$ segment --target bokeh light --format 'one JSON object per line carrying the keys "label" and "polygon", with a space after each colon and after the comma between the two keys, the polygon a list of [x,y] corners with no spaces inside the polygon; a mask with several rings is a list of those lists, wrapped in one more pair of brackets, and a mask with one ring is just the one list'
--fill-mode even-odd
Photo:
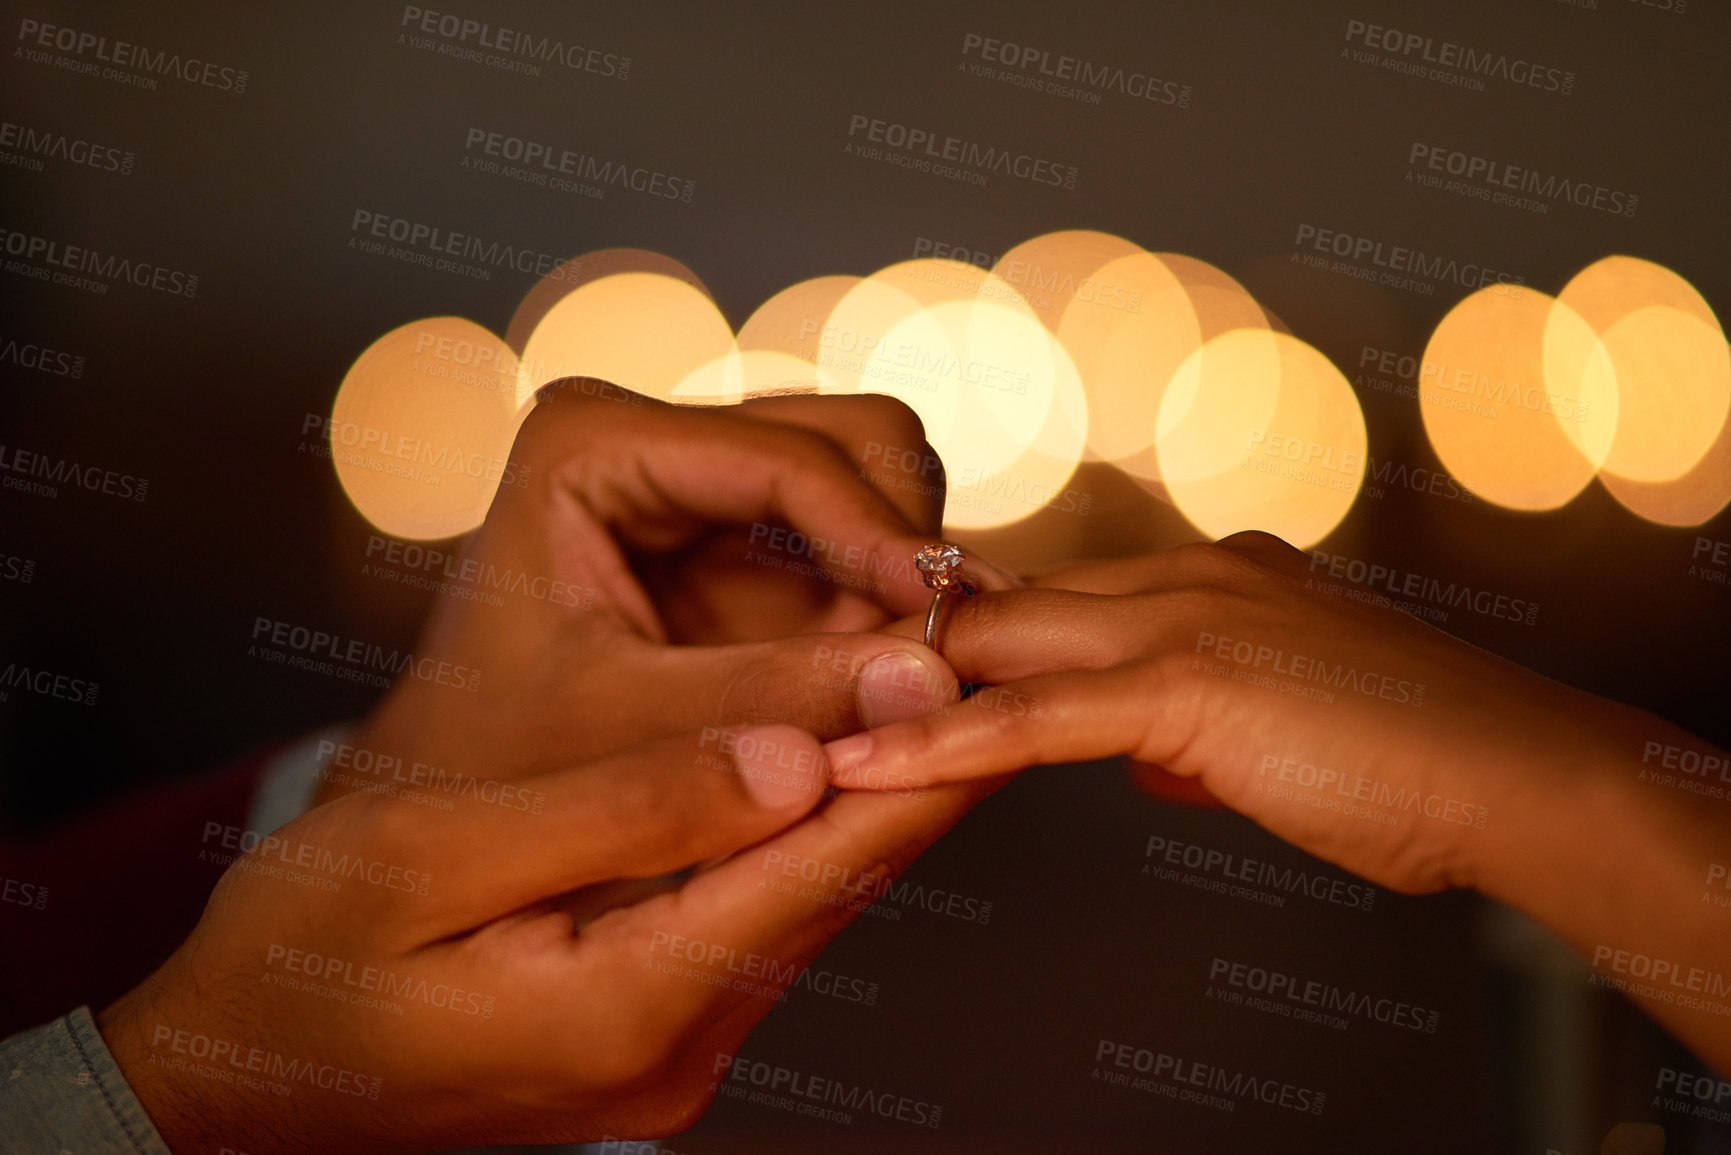
{"label": "bokeh light", "polygon": [[[796,283],[764,300],[735,336],[698,275],[674,258],[640,249],[607,249],[563,263],[524,296],[503,340],[460,318],[430,318],[388,333],[355,362],[332,410],[338,474],[355,507],[383,531],[414,538],[448,537],[479,524],[498,481],[466,472],[435,481],[426,461],[503,461],[536,387],[560,376],[590,375],[678,404],[717,405],[771,393],[889,394],[916,412],[948,475],[947,528],[999,530],[1049,508],[1085,508],[1087,500],[1066,489],[1085,461],[1127,476],[1213,536],[1259,527],[1304,547],[1331,533],[1352,507],[1368,464],[1364,417],[1344,376],[1229,274],[1192,255],[1152,251],[1113,233],[1072,228],[1036,236],[1008,249],[993,267],[933,257],[897,262],[866,276],[824,275]],[[1585,267],[1553,298],[1524,285],[1489,285],[1458,302],[1434,329],[1418,369],[1421,424],[1442,463],[1468,491],[1506,509],[1538,513],[1566,505],[1596,476],[1627,509],[1659,525],[1697,526],[1731,504],[1731,349],[1708,302],[1676,272],[1637,257],[1610,256]],[[934,484],[937,478],[922,459],[919,478],[875,478],[882,485]],[[462,454],[413,447],[462,444]]]}
{"label": "bokeh light", "polygon": [[480,325],[459,317],[435,317],[408,323],[379,337],[351,366],[340,387],[331,412],[330,443],[337,477],[354,507],[379,531],[404,539],[433,540],[464,534],[481,523],[502,480],[516,483],[516,468],[507,459],[525,409],[517,404],[518,360],[501,339]]}
{"label": "bokeh light", "polygon": [[519,356],[523,353],[530,336],[548,312],[564,298],[582,286],[606,277],[627,273],[652,273],[683,281],[707,297],[712,297],[706,286],[691,269],[674,258],[648,250],[632,248],[611,248],[582,255],[560,264],[540,279],[519,304],[506,330],[506,342]]}
{"label": "bokeh light", "polygon": [[1546,332],[1555,299],[1531,289],[1494,284],[1476,291],[1456,305],[1437,326],[1426,349],[1420,372],[1420,410],[1428,437],[1440,460],[1460,482],[1484,499],[1511,509],[1532,511],[1556,509],[1574,498],[1592,479],[1596,464],[1561,424],[1579,412],[1578,399],[1549,391],[1543,364]]}
{"label": "bokeh light", "polygon": [[1614,373],[1618,411],[1616,433],[1602,465],[1603,473],[1643,482],[1673,481],[1695,467],[1718,437],[1731,407],[1731,364],[1723,334],[1717,327],[1669,305],[1650,305],[1631,312],[1609,328],[1600,338]]}
{"label": "bokeh light", "polygon": [[757,308],[740,329],[736,343],[742,352],[762,351],[787,354],[816,364],[819,358],[820,342],[825,324],[839,302],[863,278],[849,275],[828,275],[802,281],[778,292]]}
{"label": "bokeh light", "polygon": [[1328,358],[1299,339],[1269,329],[1241,328],[1226,331],[1199,346],[1178,369],[1163,396],[1158,417],[1157,449],[1162,477],[1174,503],[1192,523],[1214,538],[1253,528],[1273,533],[1302,549],[1317,543],[1336,527],[1352,507],[1361,486],[1367,462],[1368,439],[1363,415],[1351,386]]}
{"label": "bokeh light", "polygon": [[1726,421],[1714,442],[1696,465],[1677,479],[1661,482],[1641,482],[1602,472],[1599,480],[1617,500],[1632,512],[1655,524],[1678,527],[1699,526],[1714,518],[1731,503],[1731,421]]}
{"label": "bokeh light", "polygon": [[520,396],[525,399],[546,382],[573,375],[597,377],[649,396],[667,400],[694,370],[729,353],[734,347],[732,330],[711,298],[688,282],[662,273],[627,272],[587,282],[558,300],[542,317],[527,340],[520,362]]}
{"label": "bokeh light", "polygon": [[1037,236],[1008,249],[993,267],[993,273],[1020,293],[1049,331],[1056,334],[1066,309],[1074,302],[1099,303],[1102,294],[1110,298],[1119,288],[1094,276],[1100,269],[1114,260],[1143,252],[1142,247],[1120,236],[1091,230],[1064,230]]}

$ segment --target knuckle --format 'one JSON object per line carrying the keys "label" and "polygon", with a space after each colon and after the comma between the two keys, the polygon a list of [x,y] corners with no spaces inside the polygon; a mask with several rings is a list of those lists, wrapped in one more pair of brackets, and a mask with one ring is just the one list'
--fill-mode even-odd
{"label": "knuckle", "polygon": [[1245,530],[1223,539],[1217,544],[1219,548],[1242,559],[1280,570],[1289,571],[1295,566],[1307,566],[1306,555],[1278,536],[1259,530]]}
{"label": "knuckle", "polygon": [[916,449],[926,445],[926,435],[922,420],[912,408],[900,399],[882,394],[864,394],[849,399],[860,412],[861,433],[873,439],[895,442]]}

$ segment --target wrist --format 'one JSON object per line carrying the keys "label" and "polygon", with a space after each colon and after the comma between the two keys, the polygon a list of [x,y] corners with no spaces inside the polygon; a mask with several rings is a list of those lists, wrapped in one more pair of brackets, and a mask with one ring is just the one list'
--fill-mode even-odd
{"label": "wrist", "polygon": [[1645,712],[1581,694],[1580,708],[1545,720],[1546,738],[1529,744],[1497,769],[1510,785],[1505,806],[1471,856],[1469,883],[1477,890],[1522,911],[1562,936],[1590,959],[1605,946],[1634,945],[1650,950],[1685,950],[1699,919],[1700,884],[1716,845],[1724,841],[1724,825],[1689,796],[1642,778],[1640,758],[1645,745],[1660,738],[1691,742],[1680,730]]}
{"label": "wrist", "polygon": [[346,1149],[341,1135],[326,1126],[314,1103],[300,1101],[299,1088],[271,1089],[235,1061],[228,1039],[239,1030],[210,1024],[210,1005],[221,996],[211,992],[190,1010],[169,997],[157,974],[95,1016],[97,1027],[119,1070],[170,1151],[182,1155],[231,1149],[257,1155],[286,1155],[297,1151]]}

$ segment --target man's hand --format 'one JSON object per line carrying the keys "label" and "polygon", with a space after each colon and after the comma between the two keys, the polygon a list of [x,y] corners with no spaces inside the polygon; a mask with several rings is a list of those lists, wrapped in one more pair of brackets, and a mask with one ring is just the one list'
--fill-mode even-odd
{"label": "man's hand", "polygon": [[[938,532],[943,484],[878,487],[860,461],[876,446],[927,448],[917,418],[901,403],[882,397],[781,397],[716,408],[680,407],[644,399],[602,382],[575,379],[544,388],[511,453],[532,484],[502,489],[462,558],[505,603],[447,598],[436,608],[416,655],[476,674],[474,692],[405,676],[350,741],[367,755],[491,779],[508,779],[565,765],[654,737],[718,724],[783,722],[829,738],[942,704],[954,683],[942,660],[917,642],[863,632],[924,608],[930,597],[912,564],[913,553]],[[321,800],[368,783],[365,775],[337,771],[325,784]],[[982,567],[988,588],[1009,588],[1017,581]]]}
{"label": "man's hand", "polygon": [[[494,805],[469,795],[449,813],[359,793],[318,808],[259,843],[224,875],[196,931],[156,974],[101,1015],[100,1026],[126,1077],[174,1150],[383,1151],[672,1134],[691,1124],[714,1096],[717,1072],[798,971],[874,897],[844,887],[896,872],[980,797],[979,789],[841,796],[819,821],[800,821],[823,797],[826,773],[818,741],[788,726],[673,737],[573,768],[522,779]],[[758,846],[631,905],[592,896],[753,846]],[[763,886],[770,851],[836,866],[794,894]],[[775,962],[745,984],[710,958],[715,947]]]}

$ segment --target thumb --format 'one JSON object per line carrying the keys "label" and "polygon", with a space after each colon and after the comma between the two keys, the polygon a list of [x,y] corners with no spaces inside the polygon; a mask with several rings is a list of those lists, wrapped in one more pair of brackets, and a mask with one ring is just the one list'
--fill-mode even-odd
{"label": "thumb", "polygon": [[729,646],[684,650],[677,679],[689,690],[680,700],[701,704],[702,717],[694,725],[784,724],[799,727],[826,741],[869,728],[926,716],[956,703],[960,693],[955,673],[936,652],[917,642],[881,633],[814,635]]}

